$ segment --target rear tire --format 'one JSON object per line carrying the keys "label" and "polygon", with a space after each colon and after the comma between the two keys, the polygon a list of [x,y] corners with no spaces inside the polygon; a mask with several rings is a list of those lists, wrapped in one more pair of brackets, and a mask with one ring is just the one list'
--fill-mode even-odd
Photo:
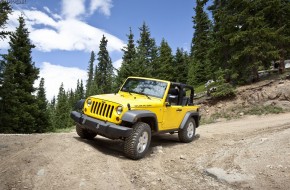
{"label": "rear tire", "polygon": [[186,143],[192,142],[194,138],[195,134],[196,126],[195,120],[193,118],[189,118],[184,127],[185,128],[183,128],[178,132],[178,136],[180,141]]}
{"label": "rear tire", "polygon": [[145,156],[150,145],[151,139],[151,130],[150,126],[146,123],[140,122],[137,123],[133,125],[133,130],[130,136],[126,138],[124,145],[124,152],[126,156],[132,159],[136,160],[144,157]]}
{"label": "rear tire", "polygon": [[76,124],[76,131],[79,136],[84,139],[88,139],[90,140],[94,138],[95,136],[96,138],[97,133],[94,132],[90,130],[86,129],[82,127],[78,124]]}

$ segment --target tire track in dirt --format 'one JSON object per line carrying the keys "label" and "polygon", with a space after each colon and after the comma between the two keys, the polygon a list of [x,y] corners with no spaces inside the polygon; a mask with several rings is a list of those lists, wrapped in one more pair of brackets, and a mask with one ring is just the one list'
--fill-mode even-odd
{"label": "tire track in dirt", "polygon": [[110,157],[107,159],[108,173],[107,177],[107,181],[109,184],[111,179],[114,178],[115,183],[111,183],[112,184],[112,188],[110,189],[134,189],[134,188],[129,179],[129,175],[128,177],[124,172],[124,170],[120,167],[119,160],[116,158]]}
{"label": "tire track in dirt", "polygon": [[[85,189],[167,189],[258,189],[262,187],[266,189],[288,189],[290,185],[290,137],[290,113],[257,117],[245,117],[241,119],[201,126],[197,129],[198,137],[192,143],[186,144],[178,142],[177,134],[160,136],[153,139],[149,152],[144,159],[136,161],[125,158],[122,152],[123,146],[123,141],[114,141],[99,137],[91,141],[80,139],[75,132],[59,134],[31,135],[0,135],[0,189],[62,189],[66,190]],[[233,183],[222,181],[216,176],[205,173],[207,169],[215,167],[221,169],[227,174],[242,174],[250,177],[241,182]],[[254,180],[250,180],[253,175]]]}

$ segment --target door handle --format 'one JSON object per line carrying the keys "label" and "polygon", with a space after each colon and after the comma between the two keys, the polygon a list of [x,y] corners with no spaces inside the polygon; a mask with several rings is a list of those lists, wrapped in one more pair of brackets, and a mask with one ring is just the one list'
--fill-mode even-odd
{"label": "door handle", "polygon": [[183,110],[181,109],[177,109],[178,110],[175,110],[179,112]]}

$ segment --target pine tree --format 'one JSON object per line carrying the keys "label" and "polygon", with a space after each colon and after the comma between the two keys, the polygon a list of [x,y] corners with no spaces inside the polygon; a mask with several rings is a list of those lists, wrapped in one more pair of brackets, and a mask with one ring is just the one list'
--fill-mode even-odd
{"label": "pine tree", "polygon": [[55,113],[55,128],[57,129],[70,127],[71,121],[69,114],[71,110],[70,107],[67,95],[65,91],[62,83],[59,89],[59,92],[57,97],[57,101]]}
{"label": "pine tree", "polygon": [[199,84],[204,82],[207,81],[207,74],[209,65],[208,56],[210,45],[209,47],[210,27],[210,22],[208,18],[207,14],[204,10],[204,7],[208,0],[196,0],[195,16],[193,17],[193,21],[194,25],[193,28],[195,29],[191,47],[191,59],[189,72],[188,74],[189,78],[188,80],[189,84]]}
{"label": "pine tree", "polygon": [[97,79],[96,83],[97,82],[98,89],[101,90],[101,93],[111,93],[113,89],[112,87],[113,81],[113,69],[112,62],[107,49],[107,45],[108,41],[105,37],[104,34],[103,36],[100,43],[98,55],[97,61],[98,59],[98,64],[97,68],[96,73],[98,73]]}
{"label": "pine tree", "polygon": [[84,89],[83,83],[81,79],[81,81],[79,80],[77,80],[77,87],[75,91],[75,93],[73,93],[73,94],[75,98],[75,102],[76,102],[81,99],[84,99],[85,98]]}
{"label": "pine tree", "polygon": [[[67,114],[70,115],[71,112],[77,108],[75,108],[76,102],[79,100],[75,101],[75,91],[74,93],[72,89],[69,90],[68,90],[66,94],[67,98],[67,99],[69,110]],[[76,123],[71,119],[69,120],[68,121],[68,126],[72,126]]]}
{"label": "pine tree", "polygon": [[17,28],[15,33],[11,34],[9,43],[10,47],[8,54],[4,56],[5,68],[3,74],[3,84],[0,90],[0,96],[3,99],[0,101],[1,113],[0,112],[1,117],[0,120],[1,132],[6,132],[29,133],[35,132],[36,127],[37,103],[35,96],[32,94],[35,92],[35,88],[33,86],[34,82],[38,77],[39,70],[35,67],[31,57],[31,51],[34,46],[30,41],[29,37],[29,33],[25,26],[25,22],[22,16],[18,19],[19,21],[19,26]]}
{"label": "pine tree", "polygon": [[0,1],[0,30],[1,28],[0,35],[0,40],[2,40],[10,33],[6,31],[4,31],[5,27],[6,23],[7,25],[8,15],[11,14],[12,10],[10,5],[9,5],[8,1]]}
{"label": "pine tree", "polygon": [[99,72],[100,74],[98,67],[98,63],[95,67],[94,72],[93,82],[91,88],[91,93],[92,95],[101,94],[99,93],[103,92],[103,90],[99,90],[102,88],[98,86],[98,81],[99,81],[101,76],[100,76]]}
{"label": "pine tree", "polygon": [[172,51],[170,47],[166,41],[164,40],[166,39],[162,39],[159,49],[159,56],[157,59],[159,67],[155,69],[154,73],[155,77],[163,80],[176,81],[176,80],[174,77],[174,65]]}
{"label": "pine tree", "polygon": [[[117,80],[117,86],[119,86],[124,82],[126,78],[130,76],[134,76],[134,70],[137,70],[137,66],[134,65],[134,61],[136,56],[136,50],[134,42],[134,36],[131,29],[130,27],[130,32],[128,36],[127,34],[128,40],[127,46],[122,49],[122,50],[124,53],[122,59],[122,64],[119,70]],[[131,69],[134,68],[136,69]]]}
{"label": "pine tree", "polygon": [[74,91],[72,90],[74,89],[70,89],[70,91],[68,93],[68,101],[71,108],[72,108],[73,110],[75,105],[78,100],[76,100],[76,96]]}
{"label": "pine tree", "polygon": [[38,115],[36,118],[36,130],[35,132],[41,133],[51,131],[51,122],[50,124],[51,119],[48,117],[50,116],[48,108],[48,104],[44,87],[44,78],[41,78],[39,86],[37,93]]}
{"label": "pine tree", "polygon": [[175,65],[174,69],[174,73],[173,75],[176,82],[187,83],[188,68],[189,56],[183,49],[177,48],[176,55],[175,53],[174,60],[174,65]]}
{"label": "pine tree", "polygon": [[94,70],[95,54],[93,50],[91,53],[89,64],[88,71],[88,77],[86,85],[86,97],[91,96],[89,95],[93,95],[92,92],[93,79],[94,73],[93,74]]}
{"label": "pine tree", "polygon": [[156,62],[158,49],[155,42],[155,39],[151,38],[151,34],[148,27],[144,21],[143,26],[139,28],[140,32],[140,39],[136,41],[138,45],[137,48],[136,57],[135,61],[134,66],[132,69],[133,73],[138,76],[148,77],[152,77],[154,76],[153,72],[160,66]]}
{"label": "pine tree", "polygon": [[224,18],[226,18],[228,13],[225,10],[226,5],[230,1],[214,0],[212,5],[208,8],[212,13],[214,21],[214,24],[211,33],[210,33],[212,41],[210,50],[209,51],[209,57],[212,67],[213,70],[219,70],[219,68],[225,71],[224,78],[225,76],[226,81],[230,81],[232,77],[233,78],[236,78],[237,75],[235,70],[231,68],[231,66],[229,62],[229,60],[231,56],[232,48],[231,49],[229,40],[225,34],[226,31],[230,31],[233,30],[234,26],[228,25],[229,21]]}
{"label": "pine tree", "polygon": [[[227,34],[229,41],[233,51],[231,57],[229,61],[234,68],[238,73],[238,77],[246,82],[251,78],[256,82],[259,78],[258,73],[258,69],[260,66],[264,66],[268,67],[271,63],[271,60],[278,58],[278,51],[276,51],[273,43],[272,43],[277,35],[276,31],[268,25],[264,15],[264,11],[268,8],[263,0],[258,0],[253,2],[249,2],[245,0],[241,1],[233,1],[228,4],[226,8],[230,15],[227,15],[229,22],[228,24],[232,24],[236,28],[230,32],[232,33]],[[235,15],[232,15],[234,10]]]}
{"label": "pine tree", "polygon": [[278,50],[279,58],[279,72],[282,73],[285,71],[285,59],[290,57],[290,1],[288,0],[269,0],[264,2],[264,6],[266,7],[263,12],[265,16],[266,21],[269,25],[269,27],[273,28],[277,31],[274,42],[277,52]]}
{"label": "pine tree", "polygon": [[56,128],[56,121],[55,123],[56,119],[56,99],[54,95],[52,99],[48,105],[48,118],[51,120],[49,121],[51,125],[51,131],[54,131]]}
{"label": "pine tree", "polygon": [[[11,12],[12,11],[10,6],[8,2],[6,1],[0,1],[0,30],[1,28],[0,35],[0,40],[3,40],[9,33],[10,32],[4,31],[5,27],[6,23],[7,25],[8,16]],[[0,89],[3,83],[3,73],[5,66],[5,62],[6,61],[0,60]],[[2,97],[0,95],[0,102]]]}
{"label": "pine tree", "polygon": [[[226,80],[237,80],[241,83],[249,82],[252,80],[257,81],[259,78],[258,69],[262,67],[269,67],[272,60],[279,58],[279,50],[277,50],[276,42],[282,39],[279,34],[279,30],[269,23],[269,18],[276,14],[273,8],[274,4],[269,1],[265,1],[259,0],[251,2],[244,0],[238,1],[240,0],[225,1],[215,0],[212,9],[215,22],[214,31],[215,35],[214,44],[215,44],[214,49],[211,54],[212,60],[218,61],[221,68],[226,71]],[[267,19],[267,14],[271,15]]]}

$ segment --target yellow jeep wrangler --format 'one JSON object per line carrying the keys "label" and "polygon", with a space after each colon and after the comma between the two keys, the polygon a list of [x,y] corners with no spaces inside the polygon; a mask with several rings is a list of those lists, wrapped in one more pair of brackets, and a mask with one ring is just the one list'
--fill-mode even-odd
{"label": "yellow jeep wrangler", "polygon": [[199,111],[199,106],[193,105],[193,100],[194,92],[193,87],[184,84],[149,78],[133,77],[129,77],[117,93],[113,94],[106,94],[91,96],[84,100],[80,100],[77,104],[77,108],[82,111],[71,111],[71,117],[76,123],[76,132],[82,138],[93,139],[97,134],[112,139],[124,139],[124,152],[126,156],[132,159],[139,159],[145,156],[150,144],[152,135],[164,133],[168,133],[173,134],[177,131],[180,141],[186,143],[191,142],[194,138],[196,129],[199,125],[200,118]]}

